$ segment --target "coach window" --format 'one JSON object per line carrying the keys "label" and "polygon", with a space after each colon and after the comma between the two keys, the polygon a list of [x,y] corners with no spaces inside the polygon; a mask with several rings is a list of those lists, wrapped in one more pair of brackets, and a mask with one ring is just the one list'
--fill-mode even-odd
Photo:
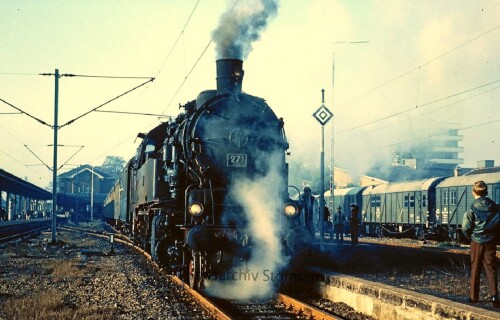
{"label": "coach window", "polygon": [[499,189],[498,187],[494,189],[494,193],[493,195],[495,203],[500,203],[500,187]]}
{"label": "coach window", "polygon": [[427,197],[426,195],[422,195],[422,206],[425,207],[427,206]]}
{"label": "coach window", "polygon": [[411,195],[409,198],[409,206],[413,208],[415,204],[415,199],[414,195]]}
{"label": "coach window", "polygon": [[456,191],[450,191],[450,192],[449,196],[450,195],[449,199],[450,205],[456,205],[457,201],[457,195]]}
{"label": "coach window", "polygon": [[372,196],[371,201],[371,206],[374,207],[380,207],[381,205],[381,197],[379,196]]}
{"label": "coach window", "polygon": [[408,208],[409,204],[409,197],[410,196],[406,195],[404,197],[404,207],[407,208]]}
{"label": "coach window", "polygon": [[443,205],[448,205],[448,191],[443,191]]}

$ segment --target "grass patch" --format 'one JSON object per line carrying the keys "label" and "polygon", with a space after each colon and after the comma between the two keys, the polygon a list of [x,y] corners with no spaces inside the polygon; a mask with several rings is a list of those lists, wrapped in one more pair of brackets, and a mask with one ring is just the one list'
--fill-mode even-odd
{"label": "grass patch", "polygon": [[66,260],[62,261],[54,262],[49,263],[46,267],[47,273],[45,274],[50,274],[56,280],[64,280],[68,279],[81,278],[85,276],[85,271],[77,266],[78,262],[77,260]]}
{"label": "grass patch", "polygon": [[65,305],[64,299],[65,294],[55,289],[50,289],[46,291],[34,294],[35,295],[20,298],[8,297],[6,301],[2,304],[2,313],[9,319],[31,319],[46,320],[61,319],[59,320],[74,319],[99,320],[117,318],[118,310],[110,308],[89,307],[78,309]]}

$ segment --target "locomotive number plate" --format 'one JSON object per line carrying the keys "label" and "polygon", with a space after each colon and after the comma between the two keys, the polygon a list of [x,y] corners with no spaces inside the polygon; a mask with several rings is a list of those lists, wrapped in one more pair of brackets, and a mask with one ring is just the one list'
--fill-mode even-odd
{"label": "locomotive number plate", "polygon": [[230,167],[247,167],[247,154],[227,154],[227,166]]}

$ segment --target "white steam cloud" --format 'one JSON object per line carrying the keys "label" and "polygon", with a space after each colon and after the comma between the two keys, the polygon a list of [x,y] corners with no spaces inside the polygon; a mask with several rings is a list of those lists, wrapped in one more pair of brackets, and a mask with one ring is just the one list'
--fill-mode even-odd
{"label": "white steam cloud", "polygon": [[[283,256],[280,235],[279,213],[281,205],[281,194],[283,186],[283,178],[277,170],[271,170],[268,175],[257,180],[242,180],[236,181],[235,186],[231,192],[235,199],[240,199],[249,223],[247,232],[251,237],[252,252],[250,260],[237,266],[225,273],[223,280],[210,280],[206,282],[207,293],[214,296],[242,300],[271,297],[275,292],[281,269],[287,264],[287,259]],[[279,157],[272,157],[267,160],[270,168],[274,168],[273,164]]]}
{"label": "white steam cloud", "polygon": [[240,0],[236,5],[224,13],[220,18],[219,25],[212,33],[213,40],[216,44],[217,59],[226,58],[232,58],[244,60],[252,50],[252,43],[260,38],[260,34],[266,27],[270,19],[276,16],[278,8],[278,0]]}

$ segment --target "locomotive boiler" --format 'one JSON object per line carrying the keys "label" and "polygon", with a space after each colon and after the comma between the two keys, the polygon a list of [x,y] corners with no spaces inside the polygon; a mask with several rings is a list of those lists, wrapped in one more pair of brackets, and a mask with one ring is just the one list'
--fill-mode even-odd
{"label": "locomotive boiler", "polygon": [[[288,165],[285,158],[289,145],[286,138],[283,119],[277,117],[264,99],[242,92],[243,61],[234,59],[216,60],[217,90],[202,91],[196,98],[182,106],[184,112],[167,122],[162,123],[147,133],[138,135],[142,140],[135,157],[131,159],[105,201],[104,216],[119,225],[140,245],[151,252],[152,257],[172,272],[188,279],[191,287],[198,289],[202,279],[232,267],[237,263],[251,257],[252,249],[256,242],[249,226],[253,219],[269,216],[279,233],[280,245],[283,251],[297,250],[297,243],[309,241],[300,222],[298,204],[288,197]],[[261,188],[267,188],[263,208],[249,215],[243,198],[252,197],[252,188],[246,194],[234,191],[243,183],[265,181]]]}

